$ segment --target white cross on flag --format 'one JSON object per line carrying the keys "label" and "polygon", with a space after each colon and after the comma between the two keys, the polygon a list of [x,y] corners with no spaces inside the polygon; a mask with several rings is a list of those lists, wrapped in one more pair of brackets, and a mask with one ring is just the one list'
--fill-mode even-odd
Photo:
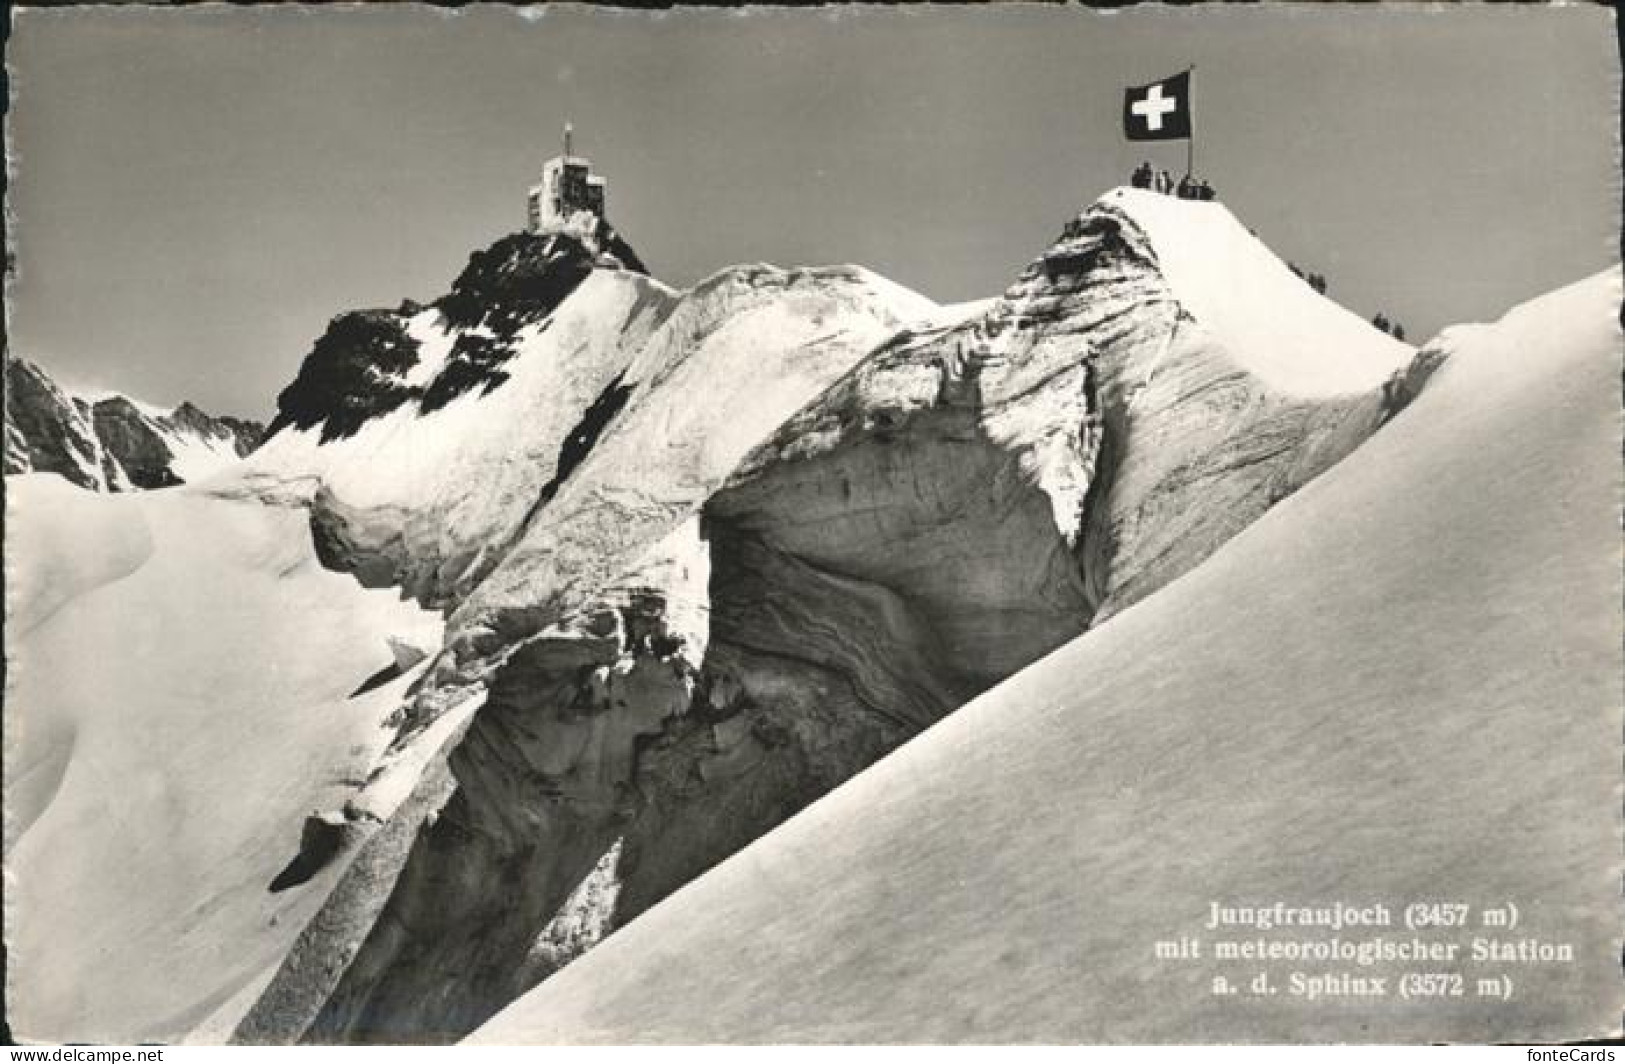
{"label": "white cross on flag", "polygon": [[1123,116],[1125,136],[1131,141],[1188,139],[1191,135],[1190,72],[1186,72],[1143,86],[1126,89]]}

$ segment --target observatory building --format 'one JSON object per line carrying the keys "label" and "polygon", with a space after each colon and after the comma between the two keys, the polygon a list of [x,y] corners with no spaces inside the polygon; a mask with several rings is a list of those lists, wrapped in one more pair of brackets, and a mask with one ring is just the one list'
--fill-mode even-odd
{"label": "observatory building", "polygon": [[587,211],[600,218],[605,217],[605,179],[592,173],[590,160],[572,154],[573,127],[567,123],[563,135],[563,154],[544,163],[541,182],[531,187],[528,197],[528,228],[532,234],[560,230],[572,215],[580,211]]}

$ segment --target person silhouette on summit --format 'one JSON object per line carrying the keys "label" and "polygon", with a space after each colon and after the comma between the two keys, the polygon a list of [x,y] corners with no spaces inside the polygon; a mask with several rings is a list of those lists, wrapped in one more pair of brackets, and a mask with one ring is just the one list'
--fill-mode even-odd
{"label": "person silhouette on summit", "polygon": [[1134,188],[1148,189],[1152,186],[1153,172],[1149,162],[1142,162],[1139,167],[1134,170],[1131,176],[1131,183]]}

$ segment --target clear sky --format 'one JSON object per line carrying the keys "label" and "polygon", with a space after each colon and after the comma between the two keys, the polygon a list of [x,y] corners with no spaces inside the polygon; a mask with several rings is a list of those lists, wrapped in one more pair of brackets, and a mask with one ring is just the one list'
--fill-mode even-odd
{"label": "clear sky", "polygon": [[13,99],[9,124],[18,279],[9,294],[13,348],[74,386],[115,388],[165,404],[189,397],[212,411],[264,417],[332,314],[441,294],[474,249],[523,226],[525,191],[573,118],[578,146],[609,179],[609,215],[659,278],[685,286],[732,262],[861,263],[943,302],[995,295],[1092,199],[1125,179],[1140,157],[1183,169],[1184,144],[1130,145],[1120,137],[1121,90],[1195,65],[1196,169],[1274,250],[1326,274],[1333,297],[1367,316],[1382,308],[1420,338],[1453,321],[1495,318],[1510,305],[1603,268],[1617,258],[1617,54],[1611,12],[1601,8],[1386,6],[1139,8],[1111,13],[1055,6],[643,13],[564,8],[527,18],[510,8],[92,8],[17,12],[9,54]]}

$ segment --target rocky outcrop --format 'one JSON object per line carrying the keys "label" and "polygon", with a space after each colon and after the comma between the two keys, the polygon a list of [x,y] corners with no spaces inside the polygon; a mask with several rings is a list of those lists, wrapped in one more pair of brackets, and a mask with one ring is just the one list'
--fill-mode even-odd
{"label": "rocky outcrop", "polygon": [[[387,1041],[409,1024],[431,1041],[453,1037],[509,1001],[553,962],[534,950],[563,905],[610,849],[638,806],[634,784],[641,745],[690,709],[706,643],[704,603],[707,574],[705,552],[691,526],[660,547],[583,611],[518,647],[494,676],[479,716],[449,760],[458,789],[418,838],[390,900],[305,1037],[317,1041]],[[511,889],[486,890],[493,881]]]}
{"label": "rocky outcrop", "polygon": [[264,433],[258,423],[230,417],[213,417],[187,401],[167,414],[118,394],[94,400],[67,395],[38,367],[21,359],[6,359],[6,473],[52,472],[90,490],[124,491],[168,487],[198,479],[250,453]]}
{"label": "rocky outcrop", "polygon": [[399,381],[399,377],[418,363],[417,342],[408,335],[398,313],[386,309],[345,312],[333,318],[302,364],[298,375],[278,397],[277,413],[267,430],[272,437],[285,428],[320,428],[324,442],[351,435],[370,419],[379,417],[420,394]]}
{"label": "rocky outcrop", "polygon": [[630,246],[605,222],[597,221],[587,228],[577,227],[544,234],[515,232],[474,254],[447,294],[435,302],[451,325],[464,329],[483,327],[496,336],[508,336],[551,313],[595,267],[648,275],[647,270]]}
{"label": "rocky outcrop", "polygon": [[54,472],[78,486],[100,491],[106,487],[100,442],[83,410],[37,366],[21,358],[7,357],[5,361],[5,415],[6,433],[5,470],[7,474],[27,472]]}
{"label": "rocky outcrop", "polygon": [[253,451],[264,432],[259,424],[234,418],[212,418],[190,403],[184,403],[168,414],[153,411],[124,396],[112,396],[92,403],[91,418],[103,446],[104,460],[115,464],[129,484],[139,489],[167,487],[199,479]]}
{"label": "rocky outcrop", "polygon": [[[734,268],[681,295],[615,270],[595,269],[543,316],[519,326],[520,354],[501,364],[510,379],[486,395],[425,413],[404,407],[334,444],[316,445],[313,522],[325,561],[449,607],[447,644],[399,720],[403,749],[451,708],[484,696],[448,763],[383,829],[416,841],[341,892],[352,915],[357,891],[388,896],[308,943],[329,964],[287,964],[240,1032],[246,1040],[443,1039],[464,1031],[602,936],[995,683],[1180,576],[1270,507],[1358,445],[1417,387],[1411,351],[1311,292],[1218,206],[1114,192],[1072,223],[1001,297],[962,321],[862,271]],[[526,444],[512,422],[531,394],[569,391],[575,415],[546,421],[547,459],[500,490],[501,508],[455,513],[446,501],[463,497],[386,468],[391,456],[421,453],[409,424],[491,424],[492,442],[462,440],[461,457]],[[454,556],[437,537],[452,525],[478,541]],[[275,475],[285,486],[298,468],[290,448]],[[440,319],[438,345],[459,328]]]}
{"label": "rocky outcrop", "polygon": [[266,431],[265,426],[258,422],[224,415],[216,416],[207,413],[188,401],[184,401],[168,415],[167,420],[173,428],[191,433],[199,437],[229,439],[232,450],[240,457],[246,457],[261,443]]}
{"label": "rocky outcrop", "polygon": [[474,254],[445,295],[428,307],[408,301],[398,309],[354,312],[336,317],[281,397],[269,440],[235,481],[218,490],[257,497],[289,493],[309,500],[318,552],[327,566],[354,573],[367,586],[399,586],[426,605],[445,608],[458,603],[501,558],[538,504],[542,485],[564,479],[581,451],[619,410],[618,382],[642,344],[670,313],[676,294],[643,274],[637,256],[606,223],[543,235],[513,234]]}
{"label": "rocky outcrop", "polygon": [[[1263,353],[1194,315],[1162,266],[1157,245],[1131,209],[1107,199],[1073,223],[982,317],[940,332],[898,337],[782,429],[707,504],[721,596],[741,588],[750,621],[733,627],[742,650],[804,656],[841,672],[873,711],[892,713],[916,729],[1187,571],[1271,506],[1351,450],[1378,426],[1389,406],[1384,383],[1410,352],[1385,348],[1381,333],[1356,336],[1369,350],[1291,351],[1300,361],[1367,359],[1365,386],[1328,393],[1293,392],[1252,369]],[[1287,306],[1283,314],[1343,314],[1331,305]],[[1244,248],[1252,242],[1231,219],[1225,240]],[[814,623],[785,603],[816,601]],[[1266,333],[1251,343],[1281,344],[1283,337]],[[1257,266],[1287,271],[1271,257]]]}
{"label": "rocky outcrop", "polygon": [[[667,288],[638,274],[605,269],[593,272],[556,311],[518,329],[502,369],[505,383],[493,390],[477,389],[428,412],[410,398],[392,413],[363,422],[352,435],[329,440],[327,427],[280,430],[246,463],[238,479],[217,489],[259,497],[290,492],[307,497],[319,555],[329,567],[353,573],[367,586],[397,586],[426,605],[455,606],[499,562],[540,503],[545,486],[568,478],[578,450],[620,410],[603,397],[614,394],[633,354],[668,315],[675,297]],[[457,345],[472,334],[453,327],[439,310],[423,309],[405,320],[404,329],[423,355],[410,376],[411,387],[431,388],[442,366],[454,373]]]}
{"label": "rocky outcrop", "polygon": [[[335,317],[304,361],[294,381],[279,395],[277,415],[268,429],[271,436],[285,429],[318,429],[324,443],[354,435],[362,426],[412,402],[419,413],[429,414],[474,391],[487,395],[510,380],[503,366],[521,351],[523,330],[547,318],[598,267],[647,273],[638,257],[610,226],[600,220],[593,226],[548,234],[515,233],[472,255],[467,266],[430,311],[409,300],[396,310],[379,309],[348,312]],[[440,326],[450,345],[426,365],[412,324]]]}
{"label": "rocky outcrop", "polygon": [[98,437],[103,441],[106,453],[118,462],[134,487],[141,489],[152,489],[175,486],[183,482],[170,466],[172,455],[156,424],[150,420],[130,401],[121,396],[98,401],[92,408],[93,421]]}
{"label": "rocky outcrop", "polygon": [[429,657],[429,651],[416,643],[396,636],[391,636],[386,641],[397,671],[404,674]]}

